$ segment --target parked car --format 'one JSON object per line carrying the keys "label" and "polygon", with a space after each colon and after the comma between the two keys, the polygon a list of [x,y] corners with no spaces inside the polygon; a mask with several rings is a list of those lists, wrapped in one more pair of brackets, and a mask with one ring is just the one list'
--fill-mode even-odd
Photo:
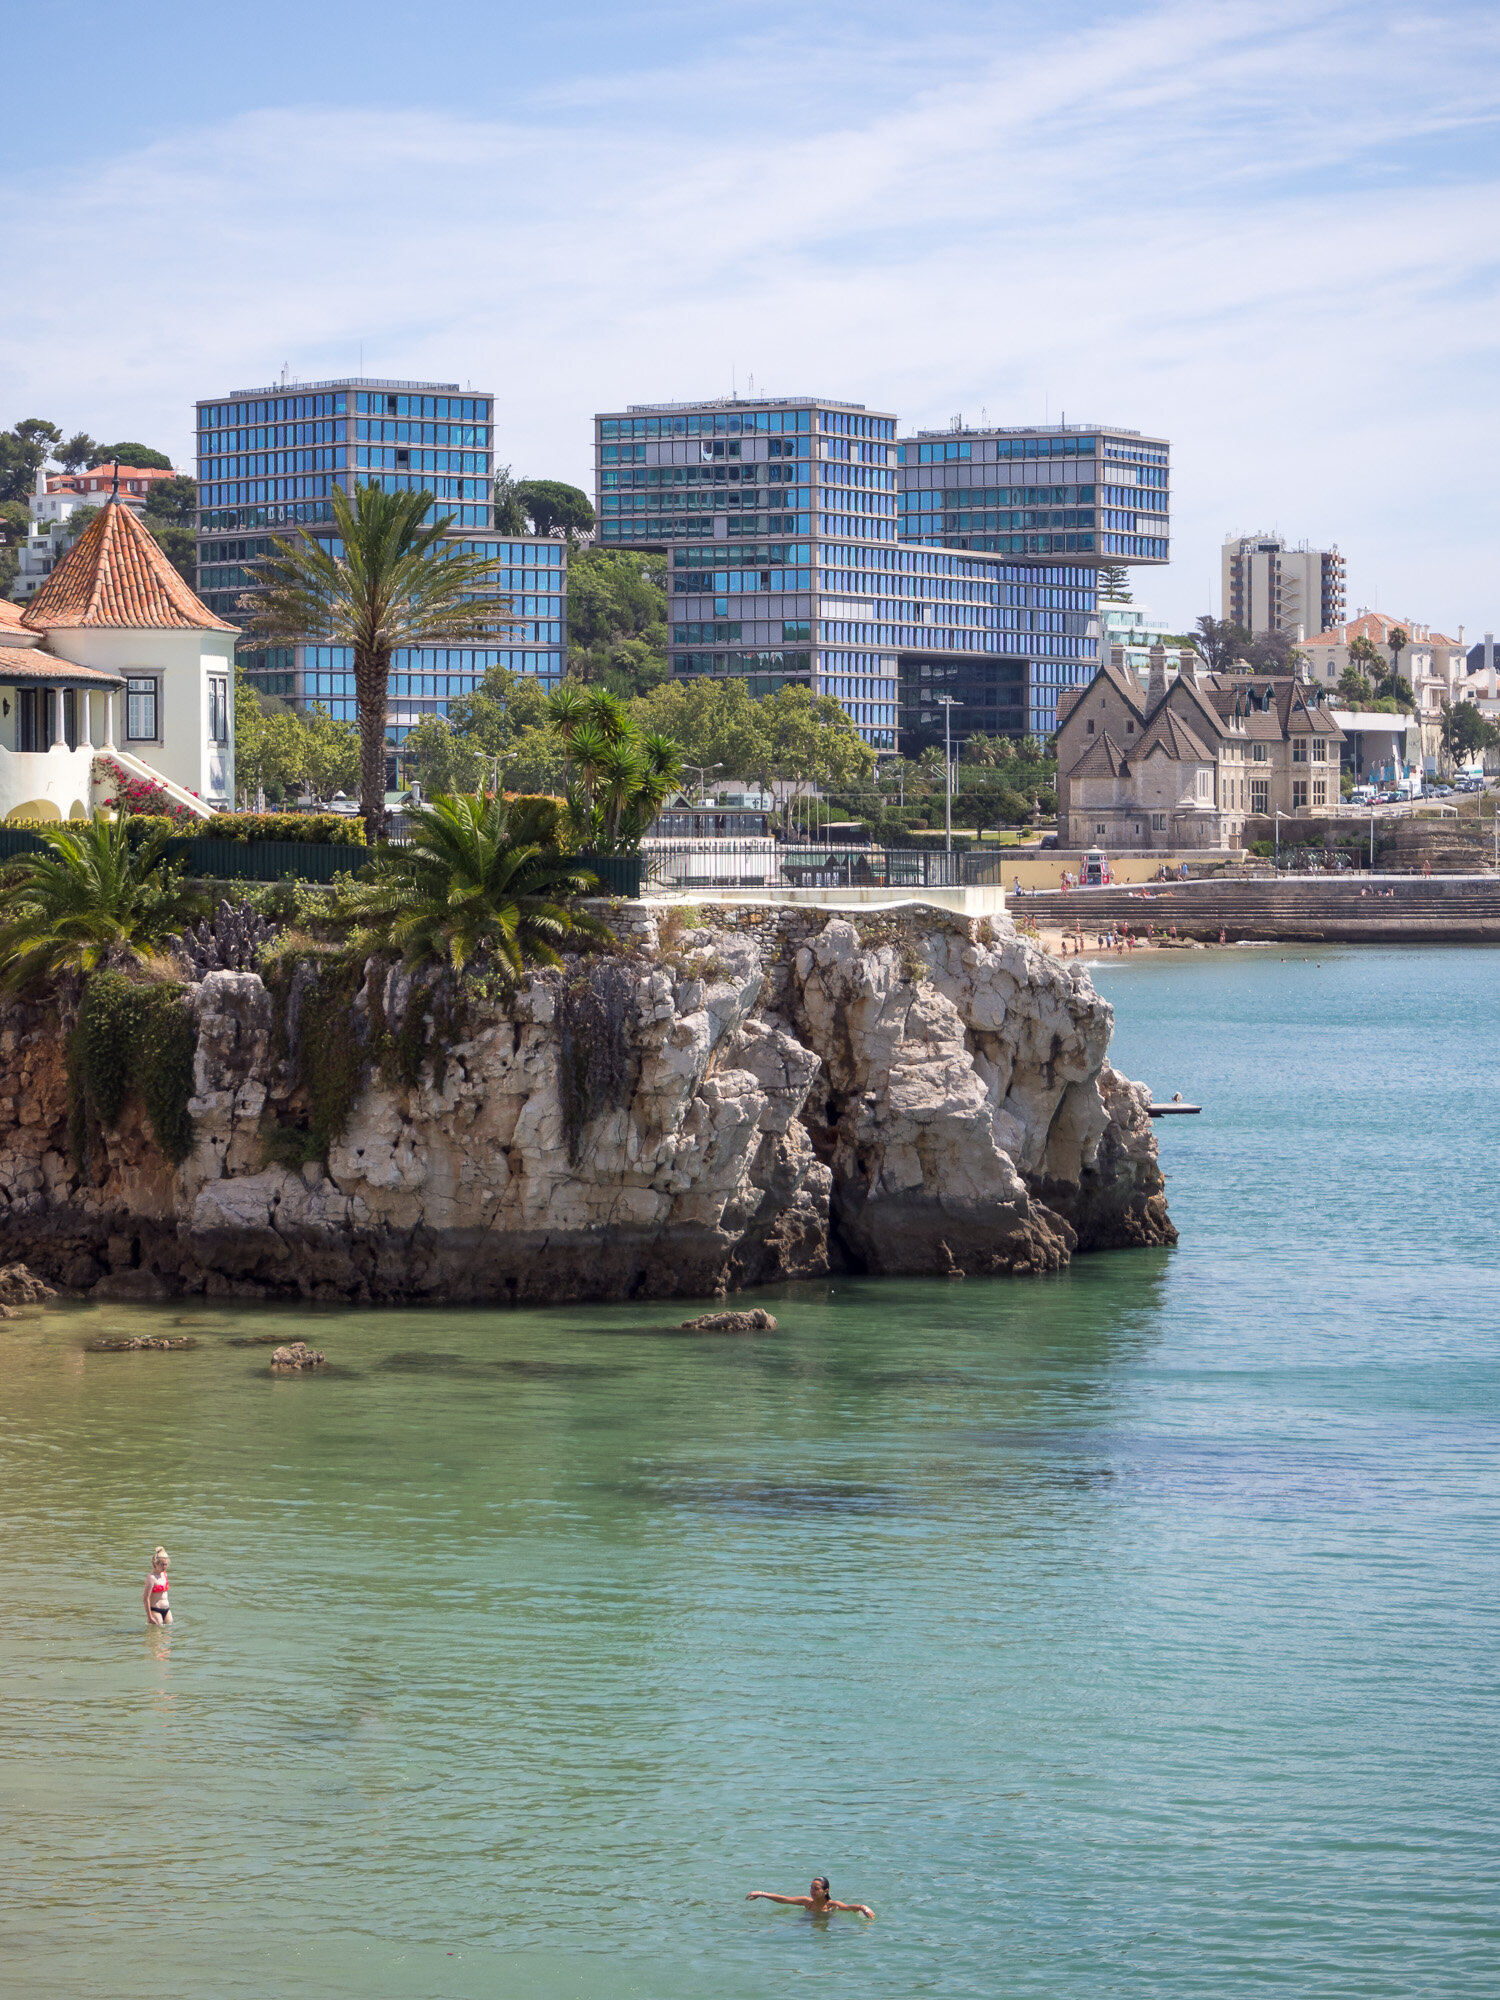
{"label": "parked car", "polygon": [[1054,833],[1042,835],[1039,845],[1042,850],[1056,849],[1058,845],[1058,836]]}

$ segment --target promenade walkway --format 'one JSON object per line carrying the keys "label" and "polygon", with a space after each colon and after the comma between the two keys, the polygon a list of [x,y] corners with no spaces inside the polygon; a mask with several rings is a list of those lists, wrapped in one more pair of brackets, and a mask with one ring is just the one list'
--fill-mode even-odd
{"label": "promenade walkway", "polygon": [[1045,927],[1082,928],[1086,941],[1110,924],[1127,924],[1137,936],[1175,930],[1182,937],[1216,943],[1222,931],[1228,943],[1254,939],[1344,942],[1500,942],[1500,876],[1432,876],[1378,875],[1320,875],[1237,881],[1210,880],[1041,892],[1010,899],[1009,910],[1019,924],[1033,918]]}

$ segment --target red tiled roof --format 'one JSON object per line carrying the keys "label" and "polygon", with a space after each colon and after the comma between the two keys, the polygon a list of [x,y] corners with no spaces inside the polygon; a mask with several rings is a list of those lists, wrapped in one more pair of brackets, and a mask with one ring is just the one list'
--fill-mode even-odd
{"label": "red tiled roof", "polygon": [[11,685],[19,681],[31,681],[54,684],[87,683],[116,688],[125,685],[122,676],[69,661],[39,649],[0,646],[0,683]]}
{"label": "red tiled roof", "polygon": [[0,630],[8,628],[23,628],[24,607],[5,599],[0,599]]}
{"label": "red tiled roof", "polygon": [[129,507],[111,501],[88,526],[24,610],[24,623],[32,629],[99,627],[127,629],[189,629],[231,632],[238,630],[212,613],[174,569],[159,546]]}
{"label": "red tiled roof", "polygon": [[[109,491],[114,481],[115,466],[113,461],[106,461],[83,472],[51,474],[47,477],[47,493]],[[118,469],[121,481],[132,480],[151,482],[175,478],[177,473],[169,469],[137,467],[121,463]]]}

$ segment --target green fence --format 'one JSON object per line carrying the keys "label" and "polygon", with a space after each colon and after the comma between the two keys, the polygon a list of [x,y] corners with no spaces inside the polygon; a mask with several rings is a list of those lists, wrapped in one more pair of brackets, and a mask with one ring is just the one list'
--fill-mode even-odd
{"label": "green fence", "polygon": [[[181,837],[168,840],[165,851],[169,860],[185,860],[190,876],[272,882],[289,875],[308,882],[329,883],[337,873],[356,871],[370,856],[365,848],[294,842],[241,842],[233,840]],[[45,850],[48,844],[30,829],[0,827],[0,862],[17,855]]]}
{"label": "green fence", "polygon": [[609,895],[632,899],[640,896],[643,882],[643,857],[638,852],[610,855],[583,853],[577,856],[577,865],[592,872],[598,877],[602,891]]}
{"label": "green fence", "polygon": [[[336,874],[356,872],[371,857],[367,848],[295,842],[246,841],[183,837],[169,839],[165,852],[170,860],[185,859],[190,876],[270,882],[289,876],[312,883],[331,883]],[[641,895],[644,865],[640,853],[613,855],[580,854],[577,863],[597,876],[604,894],[630,898]],[[16,855],[44,850],[48,844],[30,829],[0,827],[0,862]]]}

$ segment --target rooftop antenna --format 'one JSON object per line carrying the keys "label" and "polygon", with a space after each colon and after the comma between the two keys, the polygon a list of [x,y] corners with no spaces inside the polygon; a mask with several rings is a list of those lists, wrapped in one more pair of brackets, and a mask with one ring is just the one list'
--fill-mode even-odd
{"label": "rooftop antenna", "polygon": [[289,370],[289,363],[284,361],[281,373],[281,386],[284,387],[288,386]]}
{"label": "rooftop antenna", "polygon": [[732,400],[737,400],[737,381],[736,366],[733,358],[731,363],[732,385]]}

